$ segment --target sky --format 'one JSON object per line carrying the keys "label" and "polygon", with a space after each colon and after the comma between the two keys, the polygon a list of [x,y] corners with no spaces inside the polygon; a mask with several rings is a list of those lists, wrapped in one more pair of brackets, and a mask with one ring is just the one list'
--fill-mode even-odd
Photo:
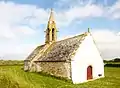
{"label": "sky", "polygon": [[47,22],[50,14],[50,9],[53,8],[54,12],[55,19],[56,21],[58,31],[59,29],[58,36],[58,40],[60,40],[66,38],[86,32],[89,27],[91,29],[90,30],[97,46],[102,58],[107,60],[112,59],[118,57],[120,57],[120,0],[0,0],[0,59],[6,60],[10,59],[15,60],[23,60],[39,45],[44,44],[45,36],[44,30],[45,31],[47,26]]}

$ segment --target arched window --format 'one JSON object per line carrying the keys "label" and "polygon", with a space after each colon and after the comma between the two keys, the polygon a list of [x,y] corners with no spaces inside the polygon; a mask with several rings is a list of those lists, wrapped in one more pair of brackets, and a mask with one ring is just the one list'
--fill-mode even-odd
{"label": "arched window", "polygon": [[47,36],[48,41],[49,39],[49,33],[50,29],[48,27]]}
{"label": "arched window", "polygon": [[48,27],[47,35],[49,38],[49,35],[50,29]]}
{"label": "arched window", "polygon": [[52,40],[54,40],[55,36],[55,29],[53,27],[52,32]]}

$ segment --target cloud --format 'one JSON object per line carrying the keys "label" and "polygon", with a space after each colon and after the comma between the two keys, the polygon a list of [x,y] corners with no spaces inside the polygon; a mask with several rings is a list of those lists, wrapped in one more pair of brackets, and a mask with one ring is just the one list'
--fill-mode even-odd
{"label": "cloud", "polygon": [[[83,7],[75,7],[67,11],[69,12],[66,12],[67,18],[68,16],[70,20],[71,17],[71,19],[75,19],[79,18],[83,19],[81,18],[94,17],[98,17],[102,15],[103,13],[103,9],[98,6],[94,5],[87,5]],[[97,12],[97,13],[96,14],[96,12]],[[74,13],[74,14],[73,15],[73,13]]]}
{"label": "cloud", "polygon": [[96,39],[97,37],[98,42],[102,43],[102,42],[106,43],[119,42],[120,36],[118,36],[119,31],[118,33],[117,33],[113,31],[107,30],[109,29],[103,29],[105,30],[101,29],[103,30],[98,29],[98,30],[93,32],[93,33],[95,37]]}
{"label": "cloud", "polygon": [[61,8],[65,8],[66,9],[76,6],[86,6],[84,5],[92,3],[96,0],[74,0],[76,1],[70,0],[58,0],[58,1],[54,3],[54,6],[60,9]]}
{"label": "cloud", "polygon": [[[41,31],[39,31],[35,28],[40,24],[46,20],[47,16],[47,11],[46,11],[43,9],[37,8],[37,7],[33,5],[21,4],[16,4],[12,2],[5,2],[1,1],[0,4],[0,57],[5,58],[3,59],[15,59],[16,56],[18,57],[16,59],[24,59],[20,57],[24,57],[28,55],[28,53],[32,51],[35,47],[36,43],[30,43],[31,39],[33,39],[33,36],[35,36]],[[39,13],[39,17],[38,15]],[[39,27],[38,29],[40,29]],[[26,42],[25,40],[26,38]],[[9,55],[9,58],[8,57]]]}
{"label": "cloud", "polygon": [[[34,7],[33,7],[29,9],[29,6],[25,5],[27,6],[23,5],[24,6],[20,5],[15,5],[14,3],[10,2],[6,3],[4,2],[0,2],[0,14],[1,12],[0,16],[0,20],[1,18],[0,23],[0,28],[1,34],[0,32],[0,37],[4,37],[11,38],[17,37],[17,35],[13,32],[17,30],[12,29],[14,28],[14,27],[18,25],[19,27],[18,23],[22,23],[23,19],[27,16],[30,16],[28,15],[32,12],[32,8],[36,8]],[[28,27],[25,28],[24,26],[25,30],[24,28],[25,31],[28,30],[27,32],[29,32]]]}
{"label": "cloud", "polygon": [[17,35],[21,36],[26,35],[24,36],[33,35],[37,32],[36,31],[27,26],[18,26],[13,28],[13,32]]}
{"label": "cloud", "polygon": [[97,30],[92,32],[93,37],[97,45],[97,46],[99,49],[101,53],[102,57],[104,57],[104,59],[113,59],[115,57],[120,57],[120,51],[119,53],[120,49],[120,46],[119,48],[120,44],[120,38],[119,34],[118,36],[119,32],[111,31],[107,29],[104,29],[100,30],[102,29],[97,29]]}
{"label": "cloud", "polygon": [[[35,41],[38,36],[43,38],[44,33],[43,35],[42,32],[45,30],[41,27],[43,23],[45,25],[46,25],[49,15],[49,13],[50,9],[48,9],[38,8],[38,7],[34,5],[20,4],[16,4],[12,2],[5,2],[1,1],[0,4],[0,57],[4,57],[6,59],[10,59],[14,58],[21,59],[25,58],[38,44],[38,42],[36,43]],[[105,7],[99,5],[88,3],[84,5],[80,2],[74,2],[71,6],[71,7],[64,10],[60,10],[55,9],[55,18],[57,22],[57,27],[60,28],[66,26],[70,26],[70,24],[76,20],[76,19],[80,21],[92,17],[105,17],[118,19],[120,15],[118,13],[119,11],[119,4],[117,1],[111,8]],[[107,58],[110,57],[119,55],[119,53],[115,53],[116,52],[118,52],[120,43],[119,44],[120,38],[120,32],[117,33],[113,31],[112,32],[106,29],[103,31],[102,32],[100,28],[99,31],[97,31],[93,32],[94,35],[98,46],[101,50],[103,56]],[[71,3],[66,0],[66,3]],[[114,14],[118,14],[118,15],[114,15]],[[43,39],[39,39],[40,41]],[[29,42],[32,41],[33,43]],[[35,38],[32,37],[35,36]],[[77,4],[80,3],[82,4]],[[113,55],[114,52],[115,54]]]}
{"label": "cloud", "polygon": [[15,38],[15,34],[12,32],[11,31],[9,27],[9,25],[5,25],[4,23],[4,25],[0,24],[0,39],[3,38]]}
{"label": "cloud", "polygon": [[[101,6],[95,4],[91,4],[92,1],[91,0],[88,2],[83,1],[85,0],[75,0],[77,1],[69,0],[57,0],[59,1],[55,3],[55,6],[58,7],[60,6],[60,9],[57,9],[60,11],[56,14],[57,22],[63,23],[62,22],[67,25],[71,23],[75,20],[77,19],[81,20],[86,19],[92,17],[99,17],[104,15],[105,9]],[[64,6],[68,7],[65,9],[64,8],[63,10]]]}
{"label": "cloud", "polygon": [[84,6],[75,6],[66,10],[59,10],[59,12],[56,11],[55,13],[55,17],[57,22],[58,27],[60,28],[61,27],[68,26],[73,22],[75,21],[73,20],[79,20],[79,22],[82,22],[84,18],[85,19],[93,17],[99,17],[103,16],[104,12],[105,11],[103,7],[98,6],[94,4],[90,5],[92,4],[88,4]]}
{"label": "cloud", "polygon": [[120,36],[120,32],[119,31],[117,35]]}
{"label": "cloud", "polygon": [[[80,19],[91,17],[105,17],[111,19],[120,19],[120,0],[117,0],[114,5],[113,3],[111,6],[106,5],[105,7],[104,3],[105,5],[105,1],[104,0],[102,4],[95,4],[95,1],[93,0],[75,0],[77,1],[69,0],[57,0],[59,1],[54,4],[60,6],[59,10],[63,9],[62,10],[64,9],[62,8],[66,8],[65,11],[66,12],[65,15],[67,18],[68,19],[70,20],[77,19],[77,18]],[[64,7],[65,6],[67,7]]]}
{"label": "cloud", "polygon": [[24,44],[13,42],[14,43],[10,42],[9,41],[10,44],[9,45],[7,44],[2,45],[2,47],[0,47],[0,56],[1,58],[0,59],[19,59],[17,60],[22,59],[23,60],[35,49],[36,45],[37,44]]}
{"label": "cloud", "polygon": [[112,19],[120,19],[120,0],[116,0],[118,1],[113,5],[110,7],[109,8],[109,12],[108,10],[107,16]]}

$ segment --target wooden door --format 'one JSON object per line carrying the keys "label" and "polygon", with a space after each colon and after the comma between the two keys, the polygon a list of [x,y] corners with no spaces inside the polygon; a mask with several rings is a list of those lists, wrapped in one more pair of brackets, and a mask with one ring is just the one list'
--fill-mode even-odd
{"label": "wooden door", "polygon": [[94,78],[92,76],[92,66],[88,66],[87,69],[87,80]]}

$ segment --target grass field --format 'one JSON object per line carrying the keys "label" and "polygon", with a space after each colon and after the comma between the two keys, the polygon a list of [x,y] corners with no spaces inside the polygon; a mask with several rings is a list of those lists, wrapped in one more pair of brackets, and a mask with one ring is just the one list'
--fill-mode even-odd
{"label": "grass field", "polygon": [[21,66],[24,65],[24,61],[22,60],[0,60],[0,66],[11,66],[16,65],[19,66],[17,65]]}
{"label": "grass field", "polygon": [[89,82],[76,85],[75,85],[68,81],[62,80],[52,77],[47,76],[40,74],[36,73],[24,72],[21,68],[23,67],[21,66],[0,66],[0,88],[120,88],[120,68],[110,67],[105,67],[105,78],[97,79],[99,80],[91,81]]}

